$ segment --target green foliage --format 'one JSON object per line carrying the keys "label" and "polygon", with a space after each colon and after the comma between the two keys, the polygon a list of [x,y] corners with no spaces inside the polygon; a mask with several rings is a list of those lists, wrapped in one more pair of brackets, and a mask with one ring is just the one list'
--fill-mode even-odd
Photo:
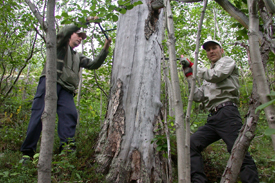
{"label": "green foliage", "polygon": [[[112,68],[112,57],[113,53],[111,50],[103,66],[96,70],[97,80],[96,82],[93,71],[85,71],[83,75],[83,84],[80,103],[78,107],[80,114],[80,122],[77,128],[76,138],[77,152],[66,152],[59,154],[59,140],[55,131],[54,152],[52,170],[52,182],[104,182],[104,176],[95,172],[97,166],[94,162],[95,148],[96,142],[107,107],[108,99],[98,87],[97,82],[108,95],[110,88],[110,75]],[[44,53],[45,45],[39,39],[29,68],[33,79],[29,82],[27,87],[24,81],[18,82],[9,97],[5,98],[0,94],[1,101],[0,110],[0,180],[6,182],[37,182],[37,157],[25,167],[20,163],[21,155],[19,151],[21,144],[24,139],[30,115],[31,101],[33,97],[38,79],[45,59]],[[214,1],[210,1],[205,16],[200,42],[200,46],[207,37],[222,41],[226,53],[237,61],[238,65],[241,69],[240,107],[241,113],[246,113],[252,86],[252,79],[248,69],[246,49],[238,43],[247,44],[247,32],[239,23],[234,20]],[[0,14],[2,18],[0,22],[1,38],[1,55],[0,62],[5,65],[6,73],[13,71],[15,75],[20,67],[24,65],[23,58],[28,57],[30,41],[35,37],[31,31],[35,27],[41,32],[35,18],[27,7],[20,1],[0,1]],[[115,28],[119,16],[141,4],[141,1],[134,2],[130,1],[105,1],[89,0],[82,4],[78,1],[57,1],[56,19],[58,24],[67,24],[78,21],[83,22],[87,16],[97,16],[105,29]],[[185,3],[172,1],[175,26],[176,50],[178,57],[182,54],[194,61],[194,51],[196,47],[197,30],[203,3]],[[255,138],[249,150],[256,162],[262,182],[273,182],[274,176],[275,159],[271,144],[270,134],[275,132],[267,127],[265,116],[261,112]],[[205,150],[203,154],[205,160],[208,175],[214,183],[223,171],[229,155],[223,142],[218,141]],[[88,37],[84,42],[84,48],[83,53],[91,58],[99,52],[101,48],[92,49],[92,45],[103,45],[105,40],[98,27],[91,24],[86,30]],[[193,104],[191,118],[191,131],[194,132],[205,123],[208,113],[202,110],[200,104]],[[176,157],[176,142],[174,118],[169,116],[167,120],[170,133],[172,158]],[[188,89],[185,77],[181,71],[179,75],[181,83],[182,96],[185,112],[188,100]],[[157,150],[167,152],[167,141],[165,135],[157,135],[151,140],[157,144]],[[230,1],[243,12],[247,15],[246,1],[242,0]],[[199,57],[199,64],[209,66],[205,52],[201,49]],[[34,1],[42,13],[45,1]],[[115,38],[115,31],[108,31],[108,36]],[[214,11],[216,14],[217,26],[214,26]],[[117,40],[113,39],[112,50]],[[164,54],[166,55],[167,48],[164,44]],[[27,94],[23,100],[23,91]],[[270,54],[271,61],[275,54]],[[2,66],[0,73],[5,73]],[[22,74],[27,75],[25,69]],[[162,101],[166,98],[162,95]],[[164,85],[161,90],[164,91]]]}
{"label": "green foliage", "polygon": [[[38,153],[34,157],[34,161],[29,161],[23,166],[21,161],[22,156],[19,150],[22,143],[25,137],[26,132],[30,115],[30,108],[31,106],[28,101],[21,101],[23,100],[11,103],[11,101],[0,108],[0,134],[1,132],[0,141],[0,182],[37,182],[37,173]],[[80,181],[103,182],[104,176],[95,172],[97,166],[94,162],[94,148],[100,129],[100,120],[95,116],[81,113],[81,117],[85,119],[87,123],[87,126],[84,121],[81,121],[77,129],[76,140],[77,152],[71,152],[70,150],[64,151],[60,155],[58,151],[59,147],[59,139],[56,130],[55,135],[54,152],[52,168],[52,182],[69,182]],[[95,113],[99,113],[99,109],[95,109]],[[39,152],[39,147],[37,151]]]}
{"label": "green foliage", "polygon": [[156,150],[158,151],[162,151],[166,152],[167,150],[167,146],[168,148],[167,144],[167,140],[166,135],[155,135],[155,137],[151,140],[151,144],[154,144],[152,143],[156,142],[157,146]]}
{"label": "green foliage", "polygon": [[[31,31],[35,26],[37,22],[31,15],[27,8],[20,3],[16,1],[0,1],[0,16],[2,17],[0,23],[0,56],[0,71],[1,75],[0,88],[0,102],[8,98],[13,96],[19,90],[15,86],[18,80],[22,80],[21,75],[25,75],[27,71],[24,71],[24,69],[29,63],[34,64],[38,60],[32,59],[32,53],[37,52],[37,49],[32,49],[35,38],[35,34]],[[30,74],[34,69],[30,67]]]}
{"label": "green foliage", "polygon": [[[85,21],[85,17],[94,16],[100,17],[99,22],[106,21],[110,21],[114,22],[118,21],[118,18],[119,14],[124,14],[129,10],[133,9],[134,7],[142,4],[142,1],[138,1],[133,3],[129,0],[123,1],[125,0],[117,1],[117,3],[116,3],[109,1],[97,1],[93,0],[91,1],[87,1],[81,6],[77,3],[72,3],[68,1],[66,2],[62,1],[64,2],[57,3],[57,7],[60,7],[62,12],[61,14],[56,16],[56,18],[62,20],[60,24],[70,24],[71,22],[75,22],[76,20],[84,23]],[[75,13],[69,13],[68,9],[73,11]],[[63,7],[67,7],[68,8],[63,8]],[[77,15],[77,17],[74,16]]]}
{"label": "green foliage", "polygon": [[273,91],[268,95],[267,96],[271,97],[269,98],[274,98],[272,99],[268,102],[261,105],[256,108],[255,113],[259,112],[258,111],[263,109],[273,104],[275,104],[275,92]]}

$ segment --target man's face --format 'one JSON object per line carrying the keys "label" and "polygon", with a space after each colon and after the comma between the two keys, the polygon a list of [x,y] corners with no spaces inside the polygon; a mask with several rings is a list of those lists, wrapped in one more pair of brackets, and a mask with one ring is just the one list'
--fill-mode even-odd
{"label": "man's face", "polygon": [[206,48],[205,51],[206,49],[208,59],[213,63],[217,62],[222,56],[222,55],[224,51],[220,46],[214,43],[209,43]]}
{"label": "man's face", "polygon": [[74,48],[80,45],[81,41],[82,41],[82,37],[78,34],[77,33],[73,33],[71,36],[70,40],[69,41],[69,45],[73,48]]}

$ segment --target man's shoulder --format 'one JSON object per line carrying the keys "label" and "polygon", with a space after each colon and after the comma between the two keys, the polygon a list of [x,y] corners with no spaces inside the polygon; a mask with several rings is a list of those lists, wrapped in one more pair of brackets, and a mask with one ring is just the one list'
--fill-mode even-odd
{"label": "man's shoulder", "polygon": [[235,64],[236,63],[235,60],[228,56],[225,56],[221,58],[218,62],[219,63],[223,64],[223,63],[227,65],[228,64]]}
{"label": "man's shoulder", "polygon": [[223,57],[219,60],[230,61],[235,61],[231,58],[232,57],[226,56]]}

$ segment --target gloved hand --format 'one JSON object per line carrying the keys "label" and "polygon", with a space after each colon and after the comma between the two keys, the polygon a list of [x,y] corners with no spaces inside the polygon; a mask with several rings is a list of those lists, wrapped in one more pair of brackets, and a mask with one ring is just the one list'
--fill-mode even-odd
{"label": "gloved hand", "polygon": [[180,63],[182,64],[183,68],[190,67],[194,66],[193,65],[193,63],[187,58],[182,55],[181,54]]}
{"label": "gloved hand", "polygon": [[184,68],[183,66],[183,70],[186,77],[193,75],[193,69],[190,67],[186,67]]}

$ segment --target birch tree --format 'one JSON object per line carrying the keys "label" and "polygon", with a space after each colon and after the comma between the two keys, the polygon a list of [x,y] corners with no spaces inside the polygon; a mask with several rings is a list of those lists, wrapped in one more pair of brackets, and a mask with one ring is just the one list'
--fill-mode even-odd
{"label": "birch tree", "polygon": [[166,16],[167,25],[168,39],[167,43],[169,52],[169,60],[170,66],[171,78],[173,97],[172,102],[174,107],[175,113],[175,121],[177,141],[177,154],[178,176],[178,182],[190,182],[190,173],[188,172],[190,165],[187,160],[185,157],[186,150],[185,152],[184,150],[186,138],[186,133],[185,129],[189,127],[188,126],[184,126],[184,119],[183,106],[180,92],[179,81],[177,70],[177,66],[175,48],[175,38],[174,31],[173,16],[171,10],[170,2],[166,0],[166,7],[167,11]]}

